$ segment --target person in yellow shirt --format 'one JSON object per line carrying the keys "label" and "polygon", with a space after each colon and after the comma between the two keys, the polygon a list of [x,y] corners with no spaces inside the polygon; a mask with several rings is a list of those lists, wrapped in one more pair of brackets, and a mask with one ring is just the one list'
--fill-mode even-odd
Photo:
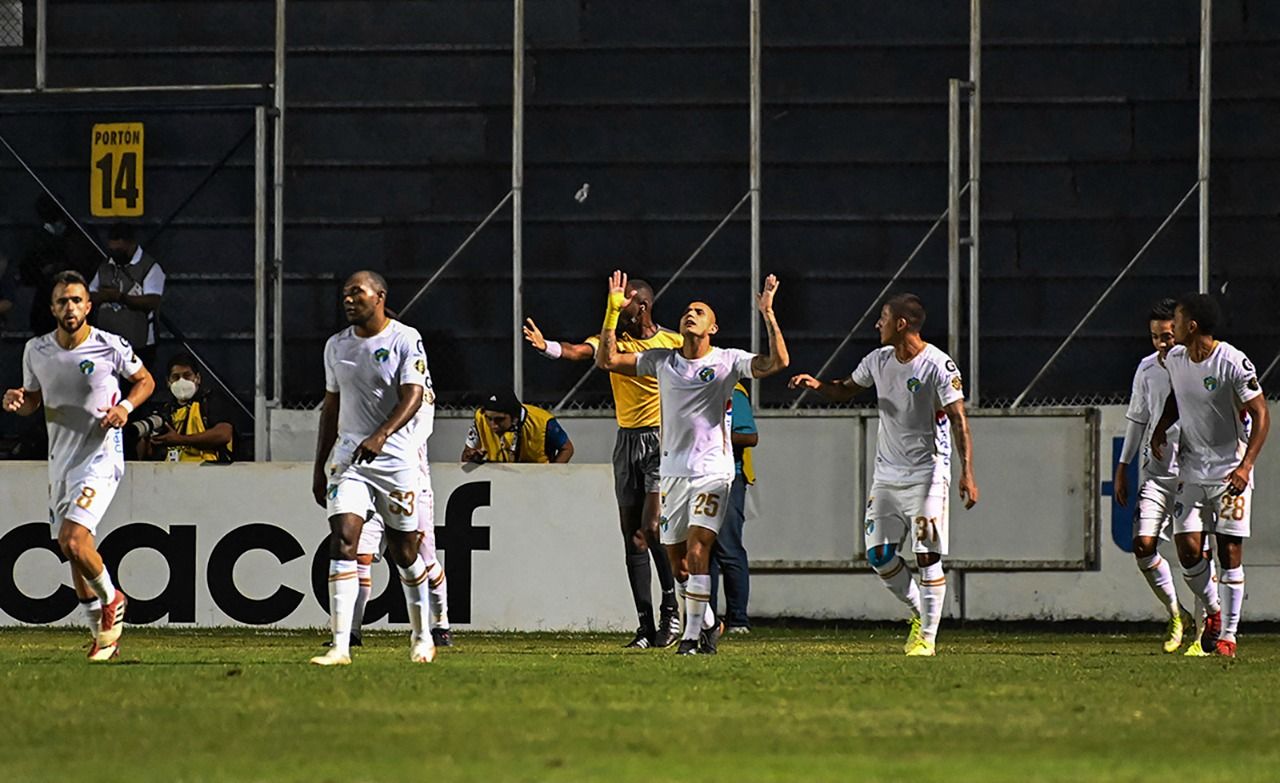
{"label": "person in yellow shirt", "polygon": [[233,429],[231,423],[217,420],[215,406],[210,399],[211,395],[201,390],[201,376],[198,363],[190,354],[180,353],[170,359],[166,379],[173,401],[160,408],[159,415],[165,423],[138,441],[138,455],[140,459],[162,459],[169,462],[210,463],[228,463],[232,461]]}
{"label": "person in yellow shirt", "polygon": [[[660,437],[659,430],[661,411],[657,378],[610,374],[618,431],[612,460],[615,476],[615,488],[626,559],[626,568],[639,622],[636,632],[626,648],[666,648],[678,641],[681,631],[673,573],[658,534],[661,509],[659,490]],[[658,348],[680,348],[684,341],[680,334],[658,326],[653,319],[654,290],[644,280],[631,280],[630,287],[631,300],[618,319],[617,346],[620,352],[635,353]],[[591,362],[600,343],[598,334],[576,343],[547,340],[532,318],[527,318],[523,331],[526,340],[546,358]],[[660,618],[655,622],[649,562],[651,556],[658,575],[661,591]]]}
{"label": "person in yellow shirt", "polygon": [[462,462],[551,463],[565,464],[569,462],[574,452],[573,444],[555,417],[548,411],[537,406],[522,404],[511,391],[501,391],[490,395],[483,406],[477,410],[461,456]]}

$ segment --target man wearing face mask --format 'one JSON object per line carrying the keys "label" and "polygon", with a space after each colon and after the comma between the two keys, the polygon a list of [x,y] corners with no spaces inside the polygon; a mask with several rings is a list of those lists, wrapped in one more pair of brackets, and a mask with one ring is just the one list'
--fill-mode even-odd
{"label": "man wearing face mask", "polygon": [[136,239],[134,226],[124,223],[117,223],[110,227],[107,246],[109,259],[100,264],[90,283],[90,292],[97,310],[99,327],[122,336],[133,346],[147,367],[154,366],[156,355],[156,314],[161,306],[165,281],[165,273],[156,259],[143,251]]}
{"label": "man wearing face mask", "polygon": [[141,460],[159,458],[169,462],[230,463],[233,437],[233,429],[230,423],[218,421],[213,412],[209,394],[201,391],[201,378],[196,360],[188,354],[183,353],[170,358],[166,379],[173,400],[159,411],[165,423],[164,427],[139,440],[138,451]]}

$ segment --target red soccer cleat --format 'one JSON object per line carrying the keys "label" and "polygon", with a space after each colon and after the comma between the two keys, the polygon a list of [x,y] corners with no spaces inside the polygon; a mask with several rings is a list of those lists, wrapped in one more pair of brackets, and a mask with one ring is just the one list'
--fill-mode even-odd
{"label": "red soccer cleat", "polygon": [[1220,639],[1216,643],[1216,647],[1215,651],[1217,655],[1232,658],[1236,657],[1236,642]]}
{"label": "red soccer cleat", "polygon": [[121,590],[117,589],[114,599],[110,603],[103,606],[97,642],[103,648],[115,645],[119,638],[123,629],[127,602],[127,598]]}
{"label": "red soccer cleat", "polygon": [[[1214,653],[1222,630],[1222,622],[1221,611],[1206,615],[1204,627],[1200,642],[1203,651],[1207,653]],[[1231,643],[1233,650],[1235,643]]]}
{"label": "red soccer cleat", "polygon": [[118,644],[107,646],[101,646],[95,641],[90,649],[87,657],[89,662],[104,662],[109,661],[115,658],[119,655],[119,648]]}

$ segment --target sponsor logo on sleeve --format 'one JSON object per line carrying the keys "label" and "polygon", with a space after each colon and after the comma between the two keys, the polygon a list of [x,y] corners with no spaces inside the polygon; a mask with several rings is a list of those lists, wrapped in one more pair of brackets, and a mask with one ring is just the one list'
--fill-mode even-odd
{"label": "sponsor logo on sleeve", "polygon": [[1247,357],[1242,360],[1242,365],[1245,370],[1250,373],[1255,373],[1256,371],[1254,366],[1250,360]]}
{"label": "sponsor logo on sleeve", "polygon": [[1248,380],[1246,384],[1248,389],[1252,391],[1260,391],[1260,385],[1258,379],[1255,377],[1253,377]]}
{"label": "sponsor logo on sleeve", "polygon": [[957,375],[952,378],[950,383],[953,389],[958,392],[962,391],[963,385],[961,377]]}
{"label": "sponsor logo on sleeve", "polygon": [[945,369],[950,373],[957,373],[958,369],[954,361],[949,359],[945,363]]}
{"label": "sponsor logo on sleeve", "polygon": [[424,358],[418,358],[414,364],[415,371],[420,374],[425,374],[426,370],[426,363]]}

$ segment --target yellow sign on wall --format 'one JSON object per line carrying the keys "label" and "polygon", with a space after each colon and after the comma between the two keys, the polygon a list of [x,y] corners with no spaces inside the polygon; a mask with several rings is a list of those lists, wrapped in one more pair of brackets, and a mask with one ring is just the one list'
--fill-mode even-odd
{"label": "yellow sign on wall", "polygon": [[137,217],[143,215],[143,148],[144,130],[143,123],[115,123],[111,124],[95,124],[92,129],[90,187],[91,214],[96,217]]}

